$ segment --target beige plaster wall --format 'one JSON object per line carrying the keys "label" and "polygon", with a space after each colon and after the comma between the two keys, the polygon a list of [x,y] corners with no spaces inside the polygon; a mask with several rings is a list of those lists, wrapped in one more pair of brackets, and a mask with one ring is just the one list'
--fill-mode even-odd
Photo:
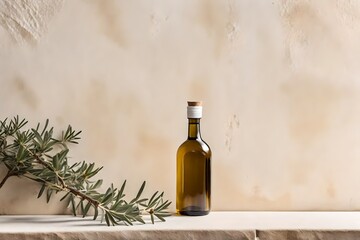
{"label": "beige plaster wall", "polygon": [[[204,101],[204,117],[202,121],[202,135],[213,149],[213,210],[360,210],[360,97],[360,1],[325,0],[315,1],[187,0],[183,1],[143,0],[130,1],[112,0],[63,0],[0,0],[0,119],[18,114],[29,119],[33,125],[48,118],[57,128],[64,128],[69,124],[83,131],[81,145],[75,146],[71,157],[77,160],[93,161],[105,167],[101,175],[107,183],[114,182],[118,185],[127,178],[129,194],[136,191],[143,180],[148,180],[147,193],[163,189],[169,199],[175,201],[175,155],[177,147],[187,136],[186,99],[200,99]],[[64,208],[54,201],[47,205],[44,199],[35,199],[39,187],[25,180],[13,178],[0,191],[0,213],[62,213]]]}

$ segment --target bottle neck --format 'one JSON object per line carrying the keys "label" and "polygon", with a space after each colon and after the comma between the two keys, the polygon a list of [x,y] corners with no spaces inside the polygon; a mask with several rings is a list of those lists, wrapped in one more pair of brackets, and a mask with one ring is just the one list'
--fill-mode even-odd
{"label": "bottle neck", "polygon": [[200,128],[200,118],[189,118],[188,125],[188,139],[194,140],[195,139],[201,139]]}

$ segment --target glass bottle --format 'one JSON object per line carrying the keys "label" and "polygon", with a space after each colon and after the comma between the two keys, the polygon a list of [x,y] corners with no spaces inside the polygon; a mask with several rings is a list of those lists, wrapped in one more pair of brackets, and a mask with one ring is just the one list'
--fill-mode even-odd
{"label": "glass bottle", "polygon": [[176,210],[178,214],[184,215],[197,216],[206,215],[210,212],[211,200],[211,152],[210,148],[206,142],[202,140],[200,132],[200,120],[202,116],[202,102],[188,102],[187,112],[188,122],[188,139],[178,148],[177,155],[177,171]]}

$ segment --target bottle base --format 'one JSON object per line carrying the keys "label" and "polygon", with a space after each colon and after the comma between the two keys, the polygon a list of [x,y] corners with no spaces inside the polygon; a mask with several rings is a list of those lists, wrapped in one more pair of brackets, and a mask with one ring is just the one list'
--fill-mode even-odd
{"label": "bottle base", "polygon": [[181,215],[192,216],[201,216],[208,215],[209,213],[209,211],[179,211],[177,212]]}
{"label": "bottle base", "polygon": [[181,210],[177,210],[177,213],[181,215],[194,216],[201,216],[208,215],[210,211],[211,210],[204,210],[198,207],[192,206],[184,208]]}

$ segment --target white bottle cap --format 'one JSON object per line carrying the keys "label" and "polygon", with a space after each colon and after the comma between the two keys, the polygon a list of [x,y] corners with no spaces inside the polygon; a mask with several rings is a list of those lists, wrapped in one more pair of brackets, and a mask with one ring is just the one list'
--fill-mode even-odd
{"label": "white bottle cap", "polygon": [[187,118],[201,118],[202,116],[202,102],[198,101],[188,101],[187,112]]}

